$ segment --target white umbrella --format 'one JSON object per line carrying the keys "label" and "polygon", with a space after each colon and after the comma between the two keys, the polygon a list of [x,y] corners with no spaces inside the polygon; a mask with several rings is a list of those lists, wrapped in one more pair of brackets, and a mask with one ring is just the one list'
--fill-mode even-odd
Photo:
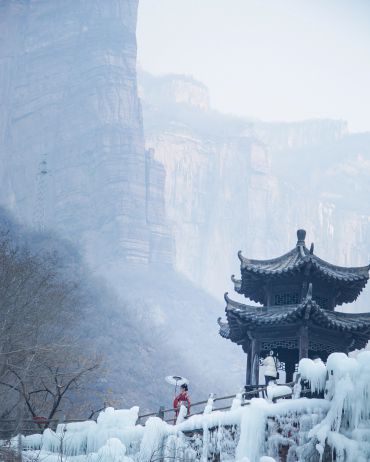
{"label": "white umbrella", "polygon": [[165,381],[171,385],[175,385],[175,396],[177,392],[177,386],[180,386],[184,384],[188,384],[189,383],[188,379],[187,379],[184,377],[176,375],[172,375],[165,377]]}

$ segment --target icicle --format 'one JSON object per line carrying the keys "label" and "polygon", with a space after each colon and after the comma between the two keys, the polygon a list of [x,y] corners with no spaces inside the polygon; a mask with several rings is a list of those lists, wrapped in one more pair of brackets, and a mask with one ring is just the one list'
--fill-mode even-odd
{"label": "icicle", "polygon": [[262,452],[265,440],[265,431],[267,412],[269,404],[264,399],[258,398],[253,398],[249,406],[247,406],[242,416],[241,425],[240,429],[241,433],[240,439],[236,451],[236,459],[241,459],[244,457],[248,457],[251,462],[258,462]]}
{"label": "icicle", "polygon": [[312,392],[320,392],[324,390],[326,381],[327,371],[325,364],[321,360],[317,360],[313,361],[308,358],[302,358],[299,363],[298,372],[300,375],[302,380],[306,380],[309,382],[310,386]]}
{"label": "icicle", "polygon": [[154,459],[161,458],[161,454],[163,449],[163,441],[164,437],[168,435],[167,427],[169,427],[164,421],[157,417],[152,417],[147,420],[142,440],[140,445],[139,458],[140,462],[149,462]]}
{"label": "icicle", "polygon": [[210,414],[212,412],[214,403],[214,395],[215,394],[211,393],[208,398],[207,403],[204,410],[203,414]]}
{"label": "icicle", "polygon": [[134,462],[131,458],[126,456],[126,448],[124,444],[120,440],[116,438],[110,438],[103,447],[99,449],[97,454],[99,462],[112,462],[110,461],[119,462]]}
{"label": "icicle", "polygon": [[233,400],[231,407],[231,410],[234,410],[240,408],[242,403],[242,394],[240,391]]}

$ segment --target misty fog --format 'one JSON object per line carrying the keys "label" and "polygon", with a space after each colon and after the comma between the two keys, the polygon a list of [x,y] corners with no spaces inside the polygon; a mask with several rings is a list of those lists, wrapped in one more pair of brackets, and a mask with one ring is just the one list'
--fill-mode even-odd
{"label": "misty fog", "polygon": [[[44,246],[62,253],[65,274],[80,276],[88,301],[77,309],[79,315],[70,333],[85,356],[98,354],[102,365],[97,379],[90,384],[94,402],[111,402],[125,408],[137,404],[151,410],[172,404],[172,389],[163,381],[167,374],[183,374],[189,378],[194,399],[203,398],[211,392],[228,394],[244,385],[246,356],[241,347],[221,338],[216,318],[224,316],[224,291],[236,300],[250,302],[233,293],[232,274],[240,276],[239,250],[250,259],[271,259],[295,248],[297,228],[307,230],[306,246],[315,243],[315,254],[337,266],[366,266],[370,261],[370,93],[369,30],[367,22],[370,5],[361,1],[281,1],[233,0],[108,0],[93,2],[15,2],[7,0],[0,4],[0,199],[3,232],[16,227],[13,237],[34,250]],[[347,311],[370,311],[370,291],[368,287],[354,304],[339,307]]]}

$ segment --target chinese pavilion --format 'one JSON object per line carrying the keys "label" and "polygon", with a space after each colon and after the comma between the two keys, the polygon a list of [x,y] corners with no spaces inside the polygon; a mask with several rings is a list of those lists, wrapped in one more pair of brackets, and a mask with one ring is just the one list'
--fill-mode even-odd
{"label": "chinese pavilion", "polygon": [[313,243],[308,250],[305,244],[306,231],[298,230],[296,247],[281,257],[268,260],[254,260],[245,258],[239,250],[238,255],[241,262],[241,279],[232,278],[236,292],[263,306],[254,306],[243,304],[232,300],[225,293],[227,323],[218,319],[221,336],[241,346],[247,355],[246,385],[258,385],[260,356],[272,349],[278,354],[280,362],[285,364],[286,382],[292,381],[296,363],[302,358],[317,355],[326,361],[328,355],[334,351],[347,353],[352,350],[364,348],[370,338],[370,313],[344,313],[335,311],[335,306],[355,301],[368,281],[370,265],[362,267],[342,267],[330,264],[315,255]]}

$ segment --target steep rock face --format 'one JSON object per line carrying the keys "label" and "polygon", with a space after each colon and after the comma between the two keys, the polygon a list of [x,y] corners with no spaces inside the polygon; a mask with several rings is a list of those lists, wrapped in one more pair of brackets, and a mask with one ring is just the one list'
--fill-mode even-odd
{"label": "steep rock face", "polygon": [[341,139],[348,131],[347,123],[341,120],[321,119],[314,119],[302,122],[282,123],[274,123],[254,122],[252,125],[252,133],[267,145],[275,150],[282,150],[296,148],[319,146],[331,141]]}
{"label": "steep rock face", "polygon": [[171,241],[162,210],[153,222],[151,208],[160,209],[163,202],[160,189],[163,175],[154,159],[145,154],[140,103],[137,94],[136,71],[136,38],[137,0],[77,1],[55,2],[32,0],[28,2],[4,1],[0,7],[0,83],[2,104],[0,108],[0,167],[1,177],[0,192],[1,204],[10,208],[21,221],[42,228],[51,228],[83,245],[91,263],[98,264],[119,257],[126,261],[145,263],[153,261],[171,262]]}
{"label": "steep rock face", "polygon": [[155,104],[157,103],[162,106],[165,104],[186,104],[207,111],[210,107],[210,101],[208,88],[203,84],[190,76],[173,74],[157,77],[150,75],[143,71],[139,72],[141,84],[140,91],[144,92],[147,100]]}
{"label": "steep rock face", "polygon": [[[210,110],[206,111],[183,104],[152,99],[145,86],[151,77],[147,75],[142,79],[144,119],[147,146],[154,149],[155,156],[166,168],[166,209],[174,231],[177,268],[210,292],[220,297],[223,291],[232,288],[228,283],[230,274],[238,272],[237,250],[242,249],[244,255],[253,258],[273,258],[291,249],[296,243],[295,229],[306,227],[308,240],[314,241],[319,255],[334,263],[349,266],[364,265],[370,261],[370,208],[366,199],[369,193],[369,147],[370,135],[348,135],[345,121],[319,120],[296,123],[266,123],[227,117]],[[362,309],[369,309],[370,295],[364,295],[357,304]]]}
{"label": "steep rock face", "polygon": [[[369,263],[370,259],[369,243],[370,239],[370,208],[367,200],[370,190],[368,179],[370,172],[369,155],[370,134],[357,135],[353,134],[325,142],[317,146],[282,150],[271,150],[273,168],[277,176],[285,181],[286,187],[281,189],[280,203],[288,212],[286,224],[303,223],[309,233],[308,238],[314,242],[317,253],[332,262],[346,266],[361,266]],[[347,309],[370,310],[370,291],[368,287],[357,302]],[[287,233],[283,221],[280,228]]]}

